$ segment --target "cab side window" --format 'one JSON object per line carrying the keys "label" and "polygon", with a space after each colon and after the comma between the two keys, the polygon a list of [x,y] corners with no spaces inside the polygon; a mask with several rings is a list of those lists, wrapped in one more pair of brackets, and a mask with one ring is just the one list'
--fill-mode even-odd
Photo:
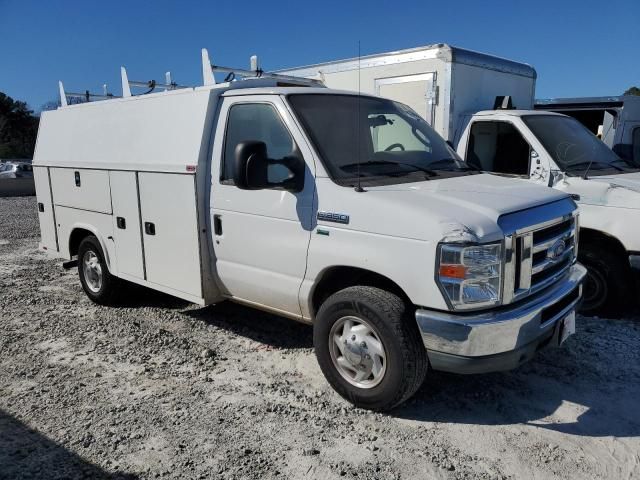
{"label": "cab side window", "polygon": [[[221,168],[221,183],[233,185],[233,173],[235,149],[239,143],[247,141],[260,141],[266,143],[268,159],[278,160],[291,155],[297,149],[294,141],[275,108],[271,104],[261,103],[243,103],[231,106],[228,116],[225,139],[225,145]],[[287,178],[291,174],[287,168],[279,164],[269,165],[268,176],[270,182],[279,182]]]}
{"label": "cab side window", "polygon": [[472,125],[470,135],[466,160],[472,165],[484,171],[506,174],[529,176],[530,160],[530,146],[511,122],[491,122],[477,122]]}

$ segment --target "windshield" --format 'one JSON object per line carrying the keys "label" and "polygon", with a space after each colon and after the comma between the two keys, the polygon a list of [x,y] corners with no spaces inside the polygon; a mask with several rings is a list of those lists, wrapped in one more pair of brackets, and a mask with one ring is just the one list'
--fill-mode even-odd
{"label": "windshield", "polygon": [[568,174],[583,176],[586,171],[591,176],[633,172],[638,170],[617,155],[578,121],[571,117],[550,115],[523,115],[523,120],[561,169]]}
{"label": "windshield", "polygon": [[452,148],[416,113],[407,106],[390,100],[363,96],[332,94],[296,94],[289,96],[289,101],[306,129],[332,179],[341,185],[354,186],[359,178],[361,185],[382,185],[429,180],[435,177],[457,176],[472,173],[476,170],[460,159]]}

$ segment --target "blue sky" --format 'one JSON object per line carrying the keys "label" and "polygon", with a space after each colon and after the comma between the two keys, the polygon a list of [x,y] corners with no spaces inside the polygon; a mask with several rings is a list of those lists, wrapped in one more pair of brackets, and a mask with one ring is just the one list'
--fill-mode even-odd
{"label": "blue sky", "polygon": [[36,109],[57,96],[57,80],[62,79],[69,91],[100,90],[105,81],[114,93],[120,94],[119,65],[125,65],[132,80],[162,79],[165,71],[170,69],[177,83],[194,84],[200,83],[200,48],[208,47],[214,64],[248,66],[250,54],[258,54],[264,69],[273,69],[357,56],[357,40],[361,40],[362,55],[435,43],[447,43],[532,64],[538,72],[537,97],[616,95],[633,85],[640,85],[640,5],[637,0],[534,0],[352,1],[207,1],[65,1],[0,0],[0,90]]}

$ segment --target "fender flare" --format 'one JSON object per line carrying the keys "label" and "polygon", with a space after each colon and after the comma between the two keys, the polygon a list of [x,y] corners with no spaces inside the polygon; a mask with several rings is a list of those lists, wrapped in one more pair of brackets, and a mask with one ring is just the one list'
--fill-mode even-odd
{"label": "fender flare", "polygon": [[98,239],[99,244],[102,249],[106,264],[109,271],[112,275],[117,275],[117,269],[114,262],[112,262],[111,257],[107,248],[106,243],[102,236],[99,232],[93,225],[80,222],[76,222],[71,226],[70,231],[69,237],[67,241],[67,246],[69,253],[70,260],[72,256],[71,254],[70,241],[73,235],[76,230],[83,230],[88,231],[94,236]]}

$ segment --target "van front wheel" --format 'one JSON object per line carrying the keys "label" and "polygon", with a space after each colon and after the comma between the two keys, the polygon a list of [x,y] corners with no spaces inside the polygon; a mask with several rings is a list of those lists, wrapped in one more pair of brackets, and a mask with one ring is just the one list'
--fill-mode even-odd
{"label": "van front wheel", "polygon": [[78,270],[80,281],[85,292],[90,299],[96,303],[104,305],[111,304],[114,299],[117,286],[117,279],[111,275],[106,264],[103,251],[97,238],[91,235],[83,239],[78,248]]}
{"label": "van front wheel", "polygon": [[375,410],[388,410],[408,399],[421,385],[427,372],[428,360],[411,308],[397,295],[375,287],[356,286],[344,289],[330,296],[319,309],[314,327],[314,345],[317,358],[323,374],[334,389],[347,400],[359,407]]}

